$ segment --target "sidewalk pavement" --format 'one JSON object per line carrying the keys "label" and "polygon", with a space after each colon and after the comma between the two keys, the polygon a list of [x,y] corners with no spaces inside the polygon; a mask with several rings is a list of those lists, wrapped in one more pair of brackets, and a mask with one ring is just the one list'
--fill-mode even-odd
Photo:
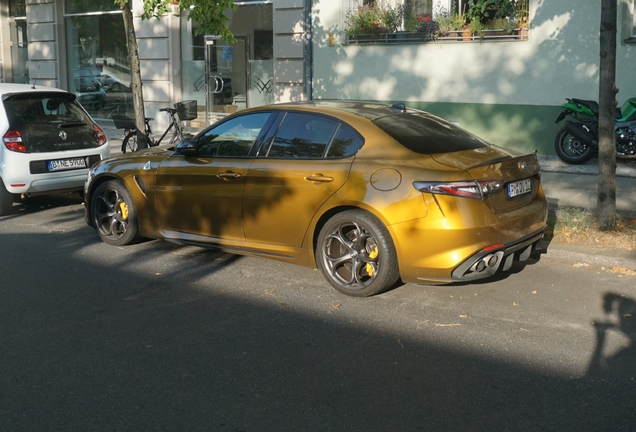
{"label": "sidewalk pavement", "polygon": [[[595,211],[597,207],[598,169],[598,162],[595,158],[583,165],[569,165],[563,162],[556,156],[538,155],[541,168],[541,182],[551,208],[576,207]],[[609,267],[622,267],[636,271],[636,252],[594,249],[587,246],[551,243],[548,248],[549,255],[594,265]],[[623,215],[636,218],[636,160],[618,160],[616,174],[616,202],[617,212]],[[116,129],[111,120],[95,119],[105,131],[110,141],[112,155],[120,154],[125,131]],[[190,133],[198,133],[197,129],[190,129]]]}
{"label": "sidewalk pavement", "polygon": [[[538,155],[542,171],[541,180],[545,193],[552,210],[564,207],[576,207],[595,211],[597,207],[598,173],[598,162],[596,158],[583,165],[569,165],[563,162],[556,156]],[[636,251],[598,249],[585,245],[556,243],[548,244],[547,251],[548,256],[571,262],[608,268],[624,268],[630,270],[636,270]],[[616,204],[617,212],[627,217],[636,218],[636,160],[619,160],[617,161],[616,178]]]}
{"label": "sidewalk pavement", "polygon": [[[538,155],[542,171],[541,180],[547,198],[553,208],[570,206],[593,210],[597,209],[598,171],[598,161],[594,159],[583,165],[569,165],[563,162],[556,156]],[[616,179],[616,206],[618,212],[636,217],[636,160],[617,160]]]}

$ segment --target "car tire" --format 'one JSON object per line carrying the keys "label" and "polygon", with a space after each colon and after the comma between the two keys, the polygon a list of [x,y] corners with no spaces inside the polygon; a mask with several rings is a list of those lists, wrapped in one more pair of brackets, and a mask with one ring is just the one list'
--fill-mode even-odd
{"label": "car tire", "polygon": [[134,243],[140,240],[139,231],[137,221],[136,212],[131,195],[125,186],[119,180],[109,180],[99,185],[91,196],[90,209],[90,213],[91,221],[101,239],[108,244],[116,246],[121,246]]}
{"label": "car tire", "polygon": [[335,289],[344,294],[356,297],[365,297],[375,295],[393,287],[399,279],[399,270],[397,260],[397,254],[391,238],[385,226],[374,216],[364,210],[350,210],[338,214],[329,219],[320,231],[316,249],[316,259],[317,265],[327,280]]}
{"label": "car tire", "polygon": [[13,205],[16,195],[8,192],[2,180],[0,178],[0,216],[3,216],[11,214]]}
{"label": "car tire", "polygon": [[127,134],[123,141],[121,149],[122,153],[138,151],[138,142],[136,130]]}

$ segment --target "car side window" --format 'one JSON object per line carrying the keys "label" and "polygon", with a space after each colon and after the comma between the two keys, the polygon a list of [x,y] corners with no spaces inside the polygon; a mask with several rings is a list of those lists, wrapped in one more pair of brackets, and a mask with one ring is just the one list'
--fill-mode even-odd
{"label": "car side window", "polygon": [[332,119],[326,117],[309,114],[292,112],[287,114],[280,125],[278,131],[271,144],[267,157],[272,158],[323,158],[328,147],[333,138],[338,126],[338,122]]}
{"label": "car side window", "polygon": [[351,156],[364,144],[362,139],[353,128],[335,119],[324,116],[303,113],[291,112],[283,119],[267,153],[267,157],[272,158],[330,158]]}
{"label": "car side window", "polygon": [[220,157],[244,157],[248,156],[258,136],[271,114],[268,112],[248,114],[229,119],[214,127],[198,138],[196,143],[197,151],[197,155],[201,156]]}
{"label": "car side window", "polygon": [[357,153],[364,143],[364,141],[360,135],[353,128],[346,124],[341,123],[337,133],[332,142],[327,153],[327,157],[333,158],[342,157],[347,157]]}

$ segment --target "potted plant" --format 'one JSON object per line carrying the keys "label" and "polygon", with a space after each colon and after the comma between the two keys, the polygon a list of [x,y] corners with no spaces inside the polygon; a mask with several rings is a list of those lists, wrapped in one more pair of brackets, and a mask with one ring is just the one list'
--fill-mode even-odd
{"label": "potted plant", "polygon": [[404,25],[404,30],[408,32],[416,32],[418,26],[425,16],[431,16],[431,0],[411,0],[409,1],[405,1],[403,5],[399,6],[403,15]]}
{"label": "potted plant", "polygon": [[413,33],[417,31],[417,27],[419,23],[418,17],[410,17],[410,18],[404,20],[404,28],[406,32]]}
{"label": "potted plant", "polygon": [[442,15],[436,20],[438,27],[437,37],[456,39],[462,40],[462,34],[466,25],[466,21],[465,16],[457,13],[453,13],[447,16]]}
{"label": "potted plant", "polygon": [[383,16],[382,11],[374,5],[362,5],[348,12],[345,19],[346,33],[350,41],[356,41],[369,39],[378,34],[384,28],[381,23]]}
{"label": "potted plant", "polygon": [[382,23],[389,33],[395,33],[402,25],[405,15],[405,10],[404,5],[399,5],[395,7],[386,4],[382,4],[380,8],[382,15]]}
{"label": "potted plant", "polygon": [[471,36],[477,36],[482,42],[484,39],[483,26],[480,21],[476,20],[472,21],[467,25],[467,29]]}
{"label": "potted plant", "polygon": [[516,22],[508,18],[498,18],[498,19],[490,21],[484,26],[483,32],[486,38],[491,39],[512,39],[514,32],[516,28]]}
{"label": "potted plant", "polygon": [[403,6],[392,7],[375,3],[374,4],[362,5],[348,12],[345,19],[346,33],[350,41],[367,42],[371,40],[383,39],[387,40],[387,34],[391,33],[395,33],[402,24],[404,13]]}
{"label": "potted plant", "polygon": [[437,21],[439,28],[437,36],[440,37],[448,37],[451,31],[455,29],[452,28],[450,17],[446,16],[440,16]]}
{"label": "potted plant", "polygon": [[518,0],[516,4],[516,25],[520,40],[528,40],[529,11],[528,6],[528,0]]}
{"label": "potted plant", "polygon": [[505,18],[511,16],[514,10],[514,4],[512,0],[468,0],[468,9],[466,13],[469,22],[478,21],[484,24],[491,20],[495,20],[499,18]]}
{"label": "potted plant", "polygon": [[418,22],[417,31],[421,36],[422,40],[427,41],[435,41],[436,37],[440,30],[440,27],[437,21],[433,19],[430,15],[427,15],[423,17],[418,17]]}

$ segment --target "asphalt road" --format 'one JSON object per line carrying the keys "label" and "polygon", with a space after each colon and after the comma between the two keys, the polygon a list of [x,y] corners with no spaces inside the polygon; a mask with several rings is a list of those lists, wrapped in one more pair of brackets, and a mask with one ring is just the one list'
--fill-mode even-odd
{"label": "asphalt road", "polygon": [[318,271],[258,258],[241,257],[153,240],[129,247],[108,247],[84,224],[82,201],[72,195],[32,199],[13,215],[0,218],[0,431],[602,431],[635,430],[636,411],[636,276],[547,253],[489,282],[439,287],[408,285],[369,299],[347,298],[329,287]]}

